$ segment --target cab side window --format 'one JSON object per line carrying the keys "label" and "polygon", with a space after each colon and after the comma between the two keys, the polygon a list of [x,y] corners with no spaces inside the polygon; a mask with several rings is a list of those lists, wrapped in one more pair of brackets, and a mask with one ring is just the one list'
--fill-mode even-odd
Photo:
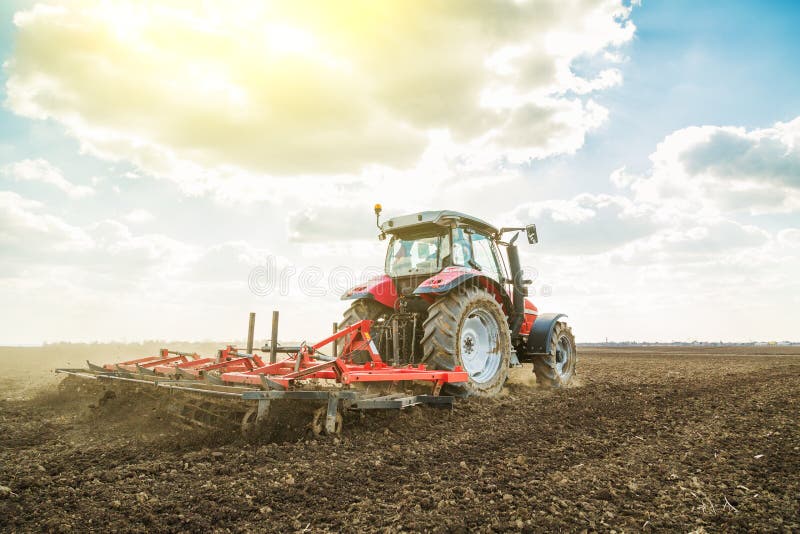
{"label": "cab side window", "polygon": [[500,281],[500,273],[495,255],[493,253],[491,240],[484,235],[472,233],[472,247],[474,262],[478,264],[483,272],[488,276],[496,280]]}
{"label": "cab side window", "polygon": [[446,267],[452,264],[451,249],[450,243],[451,241],[449,236],[445,234],[440,237],[440,247],[438,256],[439,258],[439,268]]}
{"label": "cab side window", "polygon": [[452,265],[467,266],[471,257],[469,237],[462,229],[458,228],[453,231],[452,242]]}

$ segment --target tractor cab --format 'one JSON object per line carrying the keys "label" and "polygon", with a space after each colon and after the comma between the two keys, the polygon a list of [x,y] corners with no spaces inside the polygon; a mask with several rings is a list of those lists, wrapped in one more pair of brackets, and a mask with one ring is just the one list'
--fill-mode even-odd
{"label": "tractor cab", "polygon": [[402,289],[400,294],[406,294],[408,289],[416,289],[414,282],[422,283],[425,279],[450,267],[455,267],[480,272],[500,284],[509,277],[495,242],[498,230],[480,219],[454,211],[431,211],[393,218],[379,225],[382,239],[390,235],[385,264],[385,273],[397,282]]}
{"label": "tractor cab", "polygon": [[469,227],[454,224],[453,227],[431,231],[416,235],[393,235],[387,248],[386,265],[386,274],[394,278],[405,276],[430,275],[438,273],[447,267],[458,266],[479,270],[500,283],[506,276],[506,270],[491,236],[477,232]]}

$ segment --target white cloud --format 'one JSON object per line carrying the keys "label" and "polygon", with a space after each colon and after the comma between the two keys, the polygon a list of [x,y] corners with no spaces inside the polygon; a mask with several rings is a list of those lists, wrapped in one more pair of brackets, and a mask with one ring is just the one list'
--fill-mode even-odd
{"label": "white cloud", "polygon": [[44,159],[26,159],[17,162],[5,165],[1,170],[2,174],[16,181],[27,181],[44,183],[55,187],[62,191],[72,198],[79,198],[89,196],[95,193],[91,187],[80,185],[75,185],[64,177],[62,171]]}
{"label": "white cloud", "polygon": [[95,241],[95,248],[92,255],[85,254],[82,258],[68,259],[67,264],[84,265],[87,270],[99,272],[118,283],[135,286],[140,284],[183,275],[189,266],[201,254],[202,248],[160,233],[135,233],[125,224],[113,219],[107,219],[90,224],[86,228]]}
{"label": "white cloud", "polygon": [[[139,233],[120,221],[107,219],[79,227],[48,212],[44,204],[7,191],[0,194],[0,299],[4,302],[21,302],[20,306],[1,309],[0,339],[5,343],[45,339],[171,338],[227,338],[247,321],[242,308],[264,309],[266,300],[258,298],[247,285],[253,267],[266,265],[271,256],[275,269],[265,281],[275,286],[269,296],[268,305],[296,312],[300,269],[283,257],[242,240],[208,245],[196,245],[159,233]],[[308,324],[315,321],[300,313],[291,313],[282,318],[282,332],[307,332]],[[320,317],[319,321],[326,331],[333,313]],[[333,308],[338,302],[334,300],[318,306]],[[26,318],[38,317],[35,329]],[[285,285],[292,293],[282,294]]]}
{"label": "white cloud", "polygon": [[154,215],[150,212],[141,208],[137,208],[125,214],[122,218],[127,222],[135,224],[140,224],[149,222],[155,219]]}
{"label": "white cloud", "polygon": [[703,126],[678,130],[665,137],[650,156],[652,167],[642,175],[632,174],[624,166],[611,173],[610,180],[619,192],[614,195],[581,194],[569,200],[553,200],[522,204],[515,215],[519,221],[531,220],[540,224],[544,240],[549,232],[558,238],[552,245],[552,251],[587,254],[615,251],[615,259],[635,263],[674,264],[724,256],[744,248],[757,249],[777,239],[785,241],[791,233],[777,235],[745,219],[752,215],[800,212],[800,117],[788,123],[779,122],[768,128],[749,130],[736,127]]}
{"label": "white cloud", "polygon": [[620,71],[607,67],[591,80],[578,76],[570,69],[573,59],[612,51],[631,40],[635,29],[626,6],[611,0],[522,2],[503,0],[465,4],[453,0],[435,3],[396,1],[375,3],[319,1],[229,4],[172,2],[159,5],[85,0],[54,7],[38,6],[14,16],[17,30],[14,56],[7,62],[7,107],[24,116],[58,121],[80,140],[85,150],[109,159],[130,161],[146,173],[173,179],[188,193],[242,197],[270,198],[268,176],[357,176],[373,165],[402,170],[415,167],[441,131],[446,132],[462,159],[524,161],[577,151],[588,133],[606,120],[607,110],[586,96],[621,82]]}
{"label": "white cloud", "polygon": [[374,224],[364,224],[370,218],[354,217],[352,208],[323,207],[321,208],[308,208],[301,211],[290,213],[287,219],[288,237],[291,242],[319,242],[365,240],[375,239],[379,231]]}
{"label": "white cloud", "polygon": [[782,246],[789,249],[795,248],[800,249],[800,228],[786,228],[788,229],[781,230],[778,234],[778,241],[780,244]]}
{"label": "white cloud", "polygon": [[631,185],[635,181],[637,180],[638,176],[634,174],[629,173],[626,167],[622,166],[612,172],[610,176],[610,180],[613,185],[618,188],[623,188]]}
{"label": "white cloud", "polygon": [[704,128],[704,138],[696,141],[693,145],[683,147],[680,157],[686,171],[694,175],[708,175],[724,179],[770,183],[779,186],[787,186],[800,189],[800,117],[788,123],[778,123],[771,128],[748,131],[742,128]]}
{"label": "white cloud", "polygon": [[535,222],[539,230],[541,240],[549,253],[583,254],[584,255],[605,252],[631,241],[649,235],[659,227],[653,219],[652,207],[646,206],[637,206],[629,199],[623,196],[602,194],[581,194],[569,200],[554,200],[537,202],[520,205],[515,212],[516,219],[521,224]]}
{"label": "white cloud", "polygon": [[74,268],[73,281],[84,279],[90,285],[99,277],[113,278],[119,283],[134,284],[150,276],[170,275],[179,272],[199,254],[198,248],[161,234],[135,234],[124,224],[115,220],[105,220],[82,226],[71,224],[60,217],[47,212],[45,204],[8,191],[0,191],[0,247],[3,253],[6,274],[10,272],[19,272],[44,266]]}
{"label": "white cloud", "polygon": [[[613,262],[623,262],[642,266],[655,265],[676,267],[681,265],[712,262],[720,263],[743,260],[751,262],[761,257],[761,249],[773,241],[773,236],[768,232],[755,226],[744,224],[729,219],[713,218],[709,219],[678,221],[658,227],[655,231],[641,239],[633,240],[624,244],[611,252],[610,257]],[[742,256],[741,251],[749,251],[749,255]]]}
{"label": "white cloud", "polygon": [[709,126],[685,128],[672,133],[663,140],[651,156],[652,168],[644,177],[618,176],[616,181],[631,186],[637,201],[662,203],[678,210],[692,209],[705,214],[716,214],[733,211],[754,213],[794,212],[800,210],[800,117],[786,123],[780,122],[769,128],[747,130],[743,128]]}
{"label": "white cloud", "polygon": [[94,244],[92,237],[81,228],[71,225],[60,218],[42,211],[44,205],[37,201],[27,199],[16,193],[8,191],[0,191],[0,245],[4,251],[3,256],[6,261],[24,261],[30,258],[31,254],[50,250],[57,251],[79,251],[92,248]]}
{"label": "white cloud", "polygon": [[[539,271],[534,290],[549,284],[553,289],[552,298],[535,297],[543,309],[567,309],[582,339],[601,340],[607,335],[608,318],[613,316],[616,339],[769,339],[792,332],[792,310],[797,307],[800,285],[795,274],[800,268],[800,232],[798,222],[800,182],[798,140],[800,118],[761,129],[707,126],[682,129],[667,136],[650,155],[652,167],[638,175],[621,166],[610,175],[615,194],[582,194],[566,200],[551,200],[522,204],[513,214],[517,222],[537,222],[541,242],[533,249],[522,248],[523,262]],[[771,318],[767,322],[752,321],[745,330],[734,326],[753,314]]]}

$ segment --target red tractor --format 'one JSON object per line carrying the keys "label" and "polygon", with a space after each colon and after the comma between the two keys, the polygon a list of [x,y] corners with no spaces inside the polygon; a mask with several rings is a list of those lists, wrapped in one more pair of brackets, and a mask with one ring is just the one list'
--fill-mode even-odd
{"label": "red tractor", "polygon": [[[562,314],[540,314],[536,306],[526,298],[530,281],[523,278],[516,241],[520,231],[525,231],[530,244],[538,242],[535,224],[520,228],[496,228],[478,218],[454,211],[427,211],[396,217],[380,224],[381,205],[375,205],[380,240],[390,237],[385,264],[385,274],[348,290],[341,299],[354,301],[344,315],[342,327],[367,319],[373,321],[370,334],[380,353],[394,365],[424,364],[433,369],[452,370],[459,366],[469,374],[469,381],[457,386],[464,395],[494,396],[501,390],[507,378],[509,366],[532,361],[538,383],[554,387],[567,386],[574,376],[577,357],[574,337]],[[501,246],[506,248],[507,264],[499,252]],[[516,232],[510,240],[504,242],[503,235]]]}

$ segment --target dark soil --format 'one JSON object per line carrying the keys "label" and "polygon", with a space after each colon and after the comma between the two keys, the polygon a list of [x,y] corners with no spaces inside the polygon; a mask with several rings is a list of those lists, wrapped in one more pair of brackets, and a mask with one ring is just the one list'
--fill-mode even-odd
{"label": "dark soil", "polygon": [[30,400],[0,400],[0,484],[12,492],[0,490],[0,530],[5,531],[419,531],[612,531],[799,531],[800,522],[800,356],[785,348],[760,351],[632,349],[584,351],[579,366],[581,386],[555,392],[528,386],[530,369],[517,370],[515,379],[501,398],[458,400],[453,411],[418,407],[404,411],[346,415],[342,436],[268,443],[244,441],[239,435],[187,431],[162,410],[158,399],[106,395],[95,387],[53,389]]}

